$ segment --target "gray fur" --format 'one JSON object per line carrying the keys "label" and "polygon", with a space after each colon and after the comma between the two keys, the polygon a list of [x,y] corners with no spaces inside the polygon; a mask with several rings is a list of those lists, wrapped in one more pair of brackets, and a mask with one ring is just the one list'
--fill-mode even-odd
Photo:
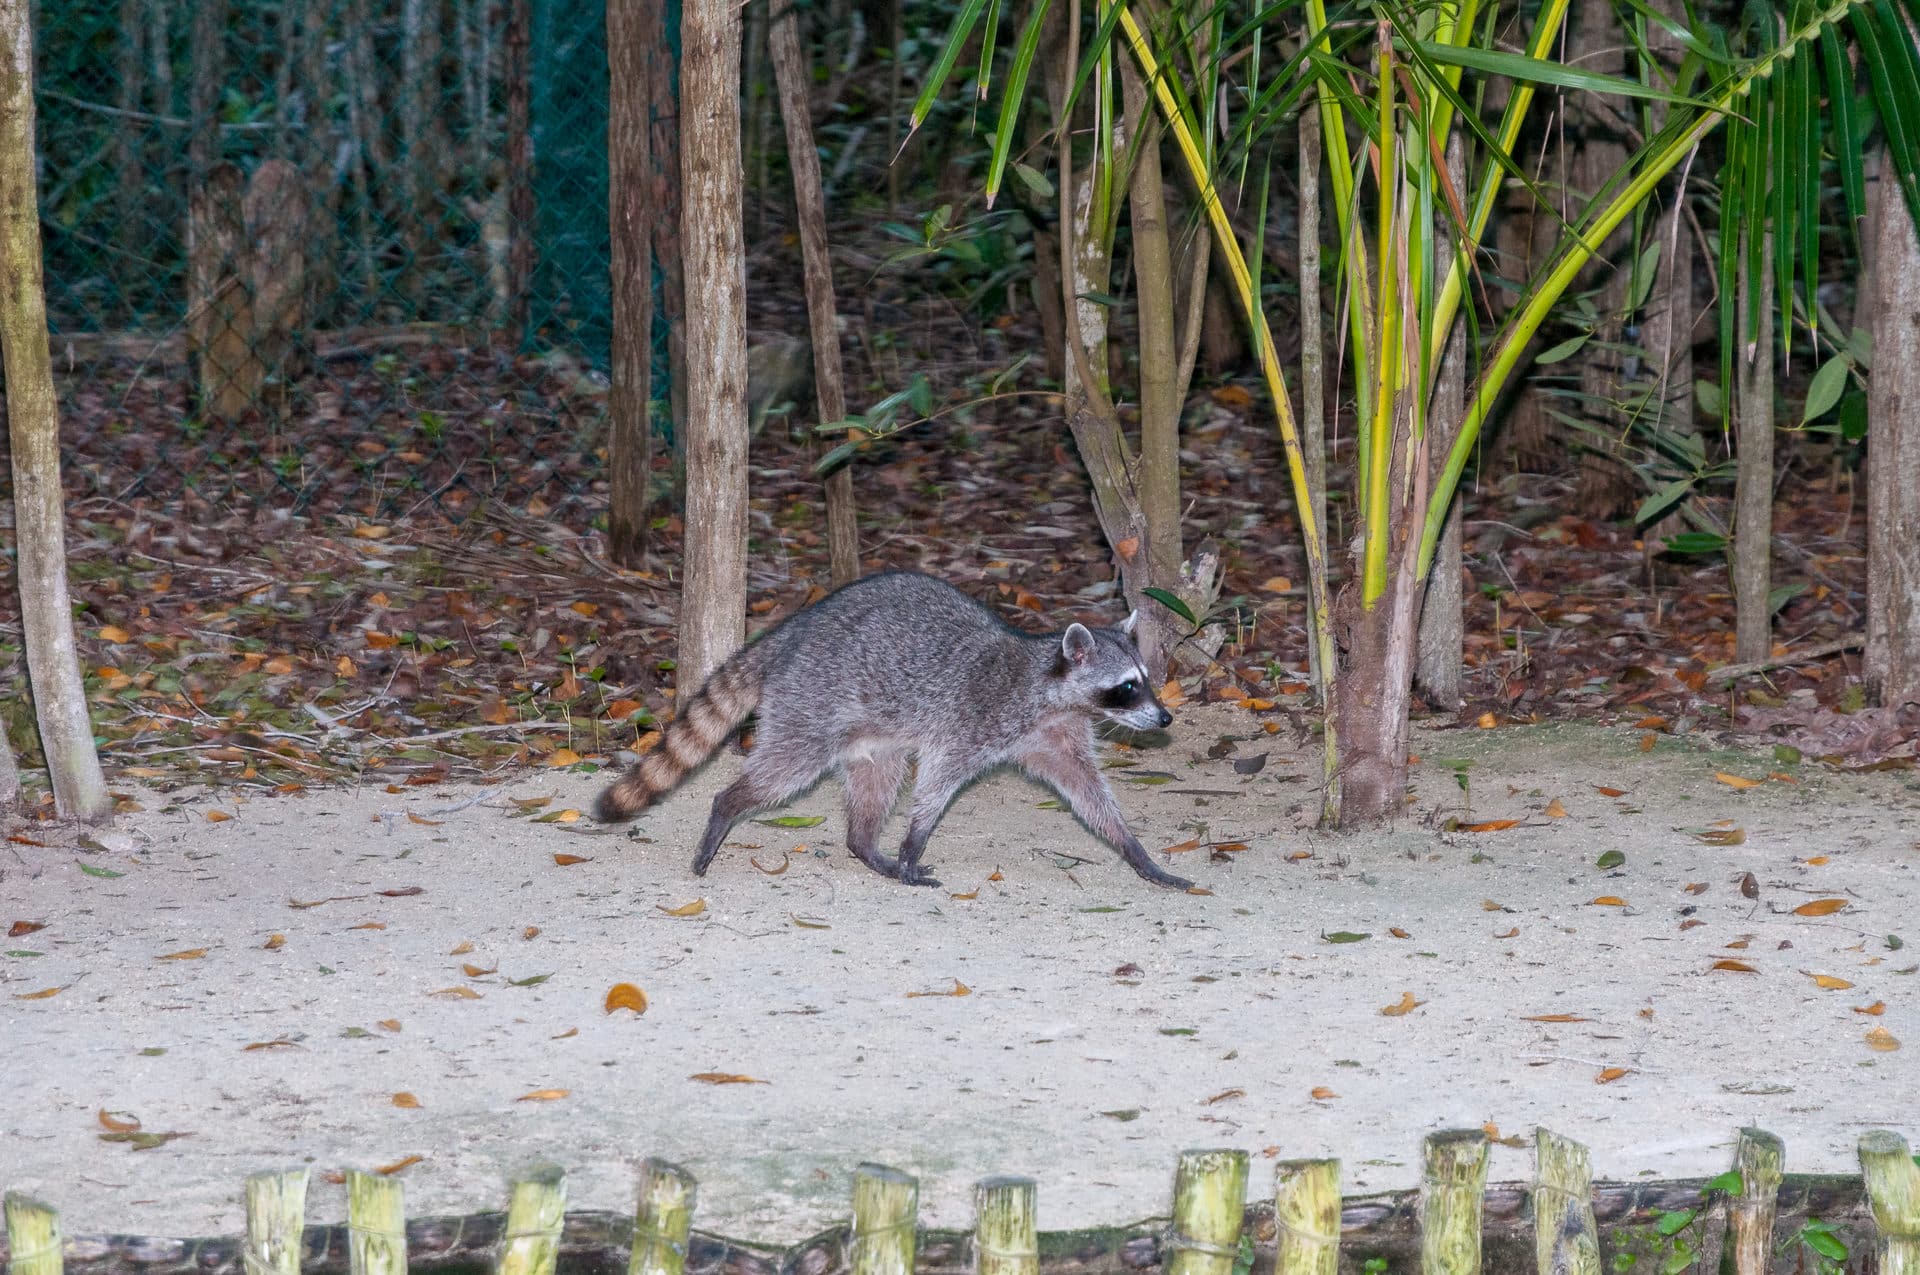
{"label": "gray fur", "polygon": [[[1160,870],[1130,831],[1095,758],[1093,725],[1102,716],[1137,729],[1155,729],[1171,721],[1149,683],[1131,632],[1074,624],[1062,633],[1034,635],[1013,628],[948,584],[917,573],[888,573],[856,581],[784,621],[722,666],[708,683],[757,688],[758,726],[741,778],[717,797],[693,868],[703,875],[733,824],[753,811],[785,804],[834,770],[847,788],[849,847],[868,867],[910,884],[937,885],[918,862],[934,827],[958,791],[990,769],[1011,764],[1055,788],[1092,831],[1117,848],[1140,876],[1156,884],[1185,889],[1190,883]],[[877,839],[905,778],[909,757],[916,763],[909,830],[897,858],[880,853]],[[708,721],[685,731],[709,749],[719,744]],[[607,800],[602,808],[628,815],[644,802]],[[735,724],[747,709],[736,691],[725,715]],[[637,770],[608,791],[644,787]]]}

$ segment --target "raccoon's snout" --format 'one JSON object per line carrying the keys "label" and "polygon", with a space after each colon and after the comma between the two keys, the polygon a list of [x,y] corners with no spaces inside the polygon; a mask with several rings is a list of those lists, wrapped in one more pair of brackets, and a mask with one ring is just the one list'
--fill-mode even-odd
{"label": "raccoon's snout", "polygon": [[1172,715],[1163,706],[1157,710],[1157,726],[1163,728],[1169,725],[1172,720]]}

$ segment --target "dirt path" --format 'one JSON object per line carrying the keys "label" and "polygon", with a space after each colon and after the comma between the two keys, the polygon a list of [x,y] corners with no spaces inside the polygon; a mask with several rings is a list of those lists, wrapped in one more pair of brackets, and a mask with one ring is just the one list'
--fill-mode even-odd
{"label": "dirt path", "polygon": [[[1175,1150],[1196,1144],[1343,1157],[1348,1191],[1413,1185],[1419,1135],[1441,1126],[1493,1122],[1507,1135],[1544,1123],[1591,1144],[1599,1176],[1709,1174],[1725,1167],[1733,1130],[1752,1122],[1785,1137],[1790,1171],[1849,1170],[1860,1130],[1920,1110],[1920,952],[1920,921],[1920,787],[1911,771],[1841,776],[1812,765],[1744,792],[1714,780],[1716,771],[1761,778],[1773,762],[1593,727],[1416,732],[1418,802],[1395,832],[1335,840],[1310,833],[1312,758],[1253,730],[1244,713],[1184,709],[1170,747],[1135,759],[1172,780],[1122,784],[1122,801],[1149,847],[1200,839],[1248,846],[1211,863],[1204,849],[1176,856],[1213,897],[1152,892],[1022,780],[998,777],[961,797],[928,851],[944,890],[909,891],[847,858],[831,784],[791,809],[826,821],[804,830],[750,825],[703,882],[686,870],[708,799],[736,765],[724,757],[626,837],[581,822],[536,824],[511,799],[554,797],[539,813],[586,807],[605,776],[528,774],[473,805],[474,788],[338,792],[236,803],[230,793],[146,794],[127,852],[100,856],[9,843],[0,854],[0,924],[44,922],[0,957],[0,1032],[9,1062],[0,1187],[29,1189],[62,1208],[69,1232],[187,1236],[235,1229],[243,1173],[305,1162],[323,1171],[423,1157],[403,1172],[412,1214],[497,1208],[507,1173],[543,1155],[569,1168],[573,1207],[629,1208],[635,1161],[650,1153],[681,1159],[701,1178],[700,1226],[766,1241],[793,1240],[843,1212],[849,1168],[870,1158],[919,1172],[928,1224],[967,1225],[970,1182],[989,1171],[1038,1175],[1044,1229],[1129,1220],[1163,1209]],[[191,1134],[145,1151],[99,1140],[99,1110],[135,1114],[146,1131]],[[1470,761],[1471,821],[1525,820],[1500,832],[1439,832],[1465,798],[1449,760]],[[1204,754],[1223,732],[1272,757],[1252,778]],[[646,1014],[602,1012],[611,985],[644,988]],[[316,1181],[309,1216],[342,1218],[341,1188]],[[1739,845],[1703,845],[1687,832],[1726,820],[1745,833]],[[1527,1151],[1495,1147],[1495,1180],[1527,1176]],[[1850,901],[1831,916],[1789,911],[1819,897]],[[741,1073],[766,1083],[712,1085],[689,1076]],[[1867,1043],[1877,1027],[1906,1046],[1886,1053]],[[1755,973],[1710,971],[1721,957],[1745,961]],[[665,915],[703,898],[699,916]]]}

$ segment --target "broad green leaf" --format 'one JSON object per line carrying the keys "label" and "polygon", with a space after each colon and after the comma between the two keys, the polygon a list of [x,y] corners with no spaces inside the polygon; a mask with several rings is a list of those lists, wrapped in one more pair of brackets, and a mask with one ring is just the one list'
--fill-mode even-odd
{"label": "broad green leaf", "polygon": [[[1050,8],[1050,0],[1036,0],[1031,14],[1020,36],[996,127],[985,191],[986,206],[991,209],[998,194],[1012,149],[1016,124],[1024,105],[1027,83],[1045,18]],[[1030,188],[1046,187],[1042,198],[1051,198],[1053,190],[1033,169],[1018,164],[1023,179]]]}
{"label": "broad green leaf", "polygon": [[1321,934],[1323,940],[1333,944],[1345,944],[1363,941],[1371,937],[1371,933],[1339,931]]}
{"label": "broad green leaf", "polygon": [[1740,1171],[1736,1169],[1726,1171],[1705,1183],[1701,1189],[1703,1194],[1716,1191],[1731,1194],[1738,1194],[1744,1190],[1744,1182]]}
{"label": "broad green leaf", "polygon": [[1802,425],[1808,424],[1823,416],[1837,404],[1848,385],[1850,364],[1845,357],[1833,357],[1815,373],[1809,386],[1803,412]]}
{"label": "broad green leaf", "polygon": [[1596,861],[1596,868],[1603,870],[1609,870],[1623,865],[1626,861],[1625,853],[1616,849],[1604,852]]}
{"label": "broad green leaf", "polygon": [[1645,525],[1658,519],[1692,490],[1694,480],[1689,476],[1669,482],[1646,498],[1635,512],[1634,521],[1636,525]]}
{"label": "broad green leaf", "polygon": [[1704,415],[1715,420],[1725,419],[1725,400],[1720,385],[1706,380],[1697,380],[1694,385],[1696,401]]}
{"label": "broad green leaf", "polygon": [[1042,172],[1023,162],[1015,162],[1012,166],[1014,172],[1037,199],[1048,200],[1055,198],[1055,186]]}
{"label": "broad green leaf", "polygon": [[1846,394],[1842,400],[1839,414],[1841,435],[1845,441],[1857,444],[1865,439],[1869,430],[1868,400],[1865,394],[1856,389]]}
{"label": "broad green leaf", "polygon": [[1541,353],[1535,360],[1536,364],[1546,365],[1560,362],[1575,353],[1591,339],[1592,332],[1581,334],[1560,343]]}
{"label": "broad green leaf", "polygon": [[1665,540],[1664,545],[1669,552],[1684,554],[1702,554],[1723,552],[1729,543],[1726,535],[1710,532],[1689,531],[1680,533]]}
{"label": "broad green leaf", "polygon": [[1803,582],[1775,587],[1768,592],[1766,603],[1768,615],[1777,614],[1782,607],[1793,598],[1805,592],[1807,587]]}
{"label": "broad green leaf", "polygon": [[966,0],[956,17],[945,43],[912,110],[909,135],[918,130],[925,121],[934,101],[943,87],[983,11],[985,0]]}
{"label": "broad green leaf", "polygon": [[1830,111],[1833,118],[1833,149],[1842,180],[1848,214],[1849,238],[1859,247],[1859,223],[1866,213],[1862,143],[1854,118],[1853,74],[1835,29],[1831,24],[1823,26],[1821,38]]}
{"label": "broad green leaf", "polygon": [[1639,81],[1569,66],[1557,60],[1468,46],[1464,47],[1418,41],[1420,54],[1441,65],[1456,65],[1484,73],[1555,88],[1653,100],[1691,107],[1709,107],[1709,102],[1674,94]]}
{"label": "broad green leaf", "polygon": [[1665,1211],[1656,1220],[1655,1229],[1661,1236],[1673,1236],[1690,1225],[1699,1212],[1693,1209]]}
{"label": "broad green leaf", "polygon": [[1657,277],[1662,245],[1658,239],[1652,239],[1636,258],[1631,280],[1628,306],[1629,312],[1638,312],[1644,307]]}
{"label": "broad green leaf", "polygon": [[824,822],[825,816],[800,816],[791,815],[753,821],[764,826],[779,828],[807,828],[816,826]]}
{"label": "broad green leaf", "polygon": [[1189,606],[1179,597],[1164,589],[1155,587],[1143,588],[1143,593],[1164,605],[1196,628],[1199,626],[1199,621]]}

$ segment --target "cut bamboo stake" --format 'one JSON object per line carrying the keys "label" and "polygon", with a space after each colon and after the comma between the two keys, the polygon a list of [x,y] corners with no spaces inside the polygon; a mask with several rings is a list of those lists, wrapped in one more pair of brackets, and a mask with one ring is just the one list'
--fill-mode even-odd
{"label": "cut bamboo stake", "polygon": [[1276,1242],[1275,1275],[1337,1275],[1342,1215],[1338,1159],[1282,1161],[1276,1168],[1275,1205]]}
{"label": "cut bamboo stake", "polygon": [[1542,1275],[1599,1275],[1601,1269],[1596,1221],[1592,1204],[1591,1166],[1587,1147],[1544,1129],[1536,1129],[1536,1184],[1532,1195],[1538,1272]]}
{"label": "cut bamboo stake", "polygon": [[8,1275],[61,1275],[63,1263],[62,1242],[57,1213],[54,1209],[22,1194],[10,1192],[5,1196],[4,1209],[10,1256]]}
{"label": "cut bamboo stake", "polygon": [[1881,1233],[1879,1269],[1882,1275],[1920,1275],[1920,1167],[1915,1164],[1905,1139],[1889,1130],[1870,1130],[1859,1138],[1858,1154],[1876,1225]]}
{"label": "cut bamboo stake", "polygon": [[555,1165],[538,1165],[513,1185],[503,1248],[497,1266],[497,1275],[554,1275],[567,1195],[564,1172]]}
{"label": "cut bamboo stake", "polygon": [[403,1188],[399,1179],[377,1173],[348,1169],[346,1176],[348,1210],[350,1275],[405,1275],[408,1265]]}
{"label": "cut bamboo stake", "polygon": [[853,1218],[849,1257],[853,1275],[912,1275],[915,1263],[918,1182],[915,1177],[890,1167],[868,1163],[856,1167],[852,1194]]}
{"label": "cut bamboo stake", "polygon": [[269,1171],[249,1175],[245,1182],[246,1237],[243,1264],[248,1275],[299,1275],[308,1171],[304,1169]]}
{"label": "cut bamboo stake", "polygon": [[1783,1144],[1777,1136],[1759,1129],[1742,1128],[1736,1145],[1735,1166],[1741,1176],[1741,1191],[1730,1200],[1729,1216],[1731,1245],[1735,1275],[1767,1275],[1784,1154]]}
{"label": "cut bamboo stake", "polygon": [[1163,1245],[1164,1275],[1231,1275],[1238,1257],[1238,1244],[1243,1221],[1249,1161],[1246,1152],[1227,1149],[1188,1150],[1180,1154],[1175,1177],[1172,1224]]}
{"label": "cut bamboo stake", "polygon": [[641,1165],[641,1185],[627,1275],[683,1275],[687,1257],[691,1216],[696,1203],[697,1183],[693,1176],[679,1165],[651,1157]]}
{"label": "cut bamboo stake", "polygon": [[1483,1129],[1440,1131],[1425,1139],[1425,1165],[1421,1193],[1422,1269],[1425,1275],[1477,1275],[1481,1267],[1482,1215],[1488,1160],[1488,1141]]}
{"label": "cut bamboo stake", "polygon": [[1037,1182],[1029,1177],[998,1176],[979,1180],[976,1187],[975,1275],[1038,1275],[1039,1267],[1037,1235]]}

